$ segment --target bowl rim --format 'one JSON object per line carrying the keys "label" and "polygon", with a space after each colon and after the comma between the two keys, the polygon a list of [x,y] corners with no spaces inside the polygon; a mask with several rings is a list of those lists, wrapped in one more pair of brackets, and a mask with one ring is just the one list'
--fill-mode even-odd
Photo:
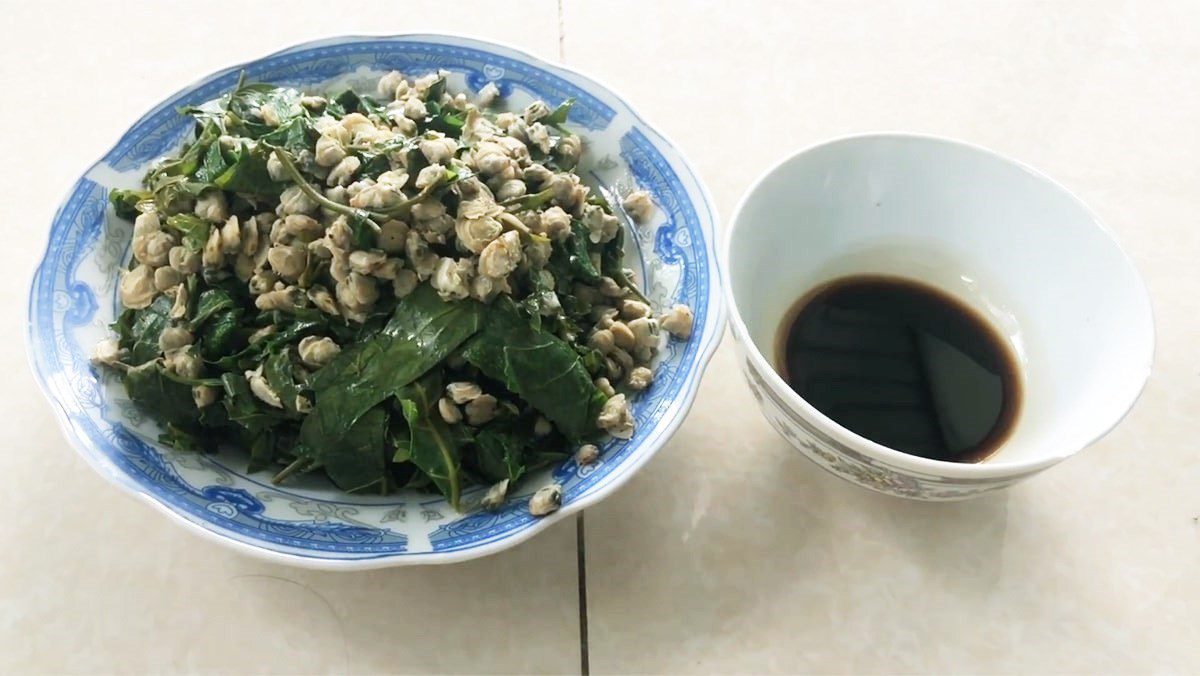
{"label": "bowl rim", "polygon": [[151,117],[164,104],[220,74],[245,67],[262,60],[308,48],[369,40],[416,42],[424,40],[457,41],[487,51],[502,50],[541,69],[580,79],[590,87],[598,88],[624,106],[635,123],[654,132],[692,178],[700,199],[694,206],[712,225],[704,240],[705,259],[710,262],[710,288],[705,297],[711,334],[697,349],[692,369],[697,373],[673,400],[676,410],[659,421],[662,432],[610,473],[609,480],[557,510],[506,536],[463,549],[444,552],[394,553],[358,558],[324,558],[276,550],[267,543],[238,540],[204,522],[198,522],[138,486],[99,453],[84,452],[83,447],[94,443],[73,423],[65,405],[52,392],[42,371],[34,341],[35,324],[32,313],[39,274],[48,260],[53,229],[47,229],[41,255],[37,257],[28,275],[24,338],[27,360],[41,394],[50,404],[59,428],[71,447],[98,475],[199,537],[262,560],[309,569],[339,571],[366,570],[402,566],[456,563],[494,554],[520,544],[570,516],[600,502],[618,490],[667,443],[689,415],[707,367],[722,340],[727,319],[725,287],[719,245],[720,219],[711,194],[694,165],[678,144],[640,113],[618,90],[586,72],[501,41],[460,32],[418,31],[399,33],[358,32],[317,37],[285,45],[260,56],[224,66],[191,79],[188,84],[154,102],[146,112],[122,130],[116,142],[69,184],[50,222],[56,223],[80,181],[103,163],[129,131]]}
{"label": "bowl rim", "polygon": [[1045,469],[1080,452],[1108,434],[1128,415],[1145,390],[1153,365],[1156,346],[1156,334],[1153,304],[1144,280],[1131,256],[1122,246],[1114,233],[1083,200],[1053,178],[1026,163],[981,145],[948,136],[906,131],[868,131],[837,136],[808,145],[787,154],[764,170],[743,193],[722,232],[719,247],[720,267],[729,271],[733,240],[743,226],[743,214],[758,189],[786,165],[808,154],[835,145],[894,140],[958,147],[1025,172],[1065,196],[1107,237],[1118,253],[1122,262],[1132,271],[1139,303],[1144,310],[1149,333],[1146,353],[1137,359],[1143,363],[1135,384],[1124,398],[1123,409],[1110,423],[1080,445],[1046,457],[1024,461],[989,462],[974,464],[936,460],[903,453],[856,434],[819,411],[789,387],[754,343],[738,308],[731,280],[723,288],[731,329],[751,363],[772,389],[796,412],[836,440],[884,463],[935,477],[959,479],[1001,479],[1027,476]]}

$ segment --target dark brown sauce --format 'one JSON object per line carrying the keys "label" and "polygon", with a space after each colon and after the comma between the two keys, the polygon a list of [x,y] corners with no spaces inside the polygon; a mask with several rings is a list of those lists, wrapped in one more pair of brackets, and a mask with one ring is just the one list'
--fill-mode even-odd
{"label": "dark brown sauce", "polygon": [[1009,343],[975,310],[944,292],[918,282],[893,277],[861,276],[833,280],[798,300],[785,317],[777,338],[777,368],[791,388],[818,410],[847,429],[887,447],[913,455],[945,461],[971,463],[985,459],[1003,443],[1013,429],[1020,406],[1020,370]]}

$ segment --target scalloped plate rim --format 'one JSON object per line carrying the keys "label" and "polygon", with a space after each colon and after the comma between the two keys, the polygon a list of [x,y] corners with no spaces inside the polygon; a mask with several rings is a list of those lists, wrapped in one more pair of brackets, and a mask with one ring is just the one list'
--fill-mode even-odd
{"label": "scalloped plate rim", "polygon": [[608,473],[606,482],[593,487],[553,513],[507,535],[463,549],[412,553],[389,553],[342,558],[321,557],[275,550],[270,547],[240,540],[197,521],[145,490],[105,458],[93,442],[77,429],[64,405],[52,392],[36,356],[32,310],[37,284],[51,250],[53,229],[47,230],[42,251],[29,276],[25,339],[27,360],[42,394],[50,403],[58,426],[72,447],[101,477],[193,533],[228,548],[266,561],[312,569],[341,571],[378,569],[395,566],[456,563],[490,555],[520,544],[558,522],[597,503],[617,491],[668,442],[689,414],[705,372],[725,334],[727,311],[723,292],[723,275],[717,250],[719,217],[710,192],[683,150],[649,121],[615,89],[583,71],[551,61],[506,43],[462,33],[424,31],[408,33],[359,33],[316,38],[289,45],[266,54],[200,76],[153,104],[150,109],[122,131],[116,142],[69,185],[50,222],[55,224],[81,181],[106,160],[128,132],[154,115],[164,104],[214,78],[260,61],[295,51],[327,45],[368,40],[417,41],[428,38],[473,42],[478,49],[504,49],[538,67],[557,73],[565,79],[580,78],[590,86],[599,88],[623,105],[636,123],[655,134],[662,143],[654,145],[661,154],[673,153],[683,168],[687,169],[701,199],[694,203],[699,216],[706,215],[709,226],[702,219],[705,259],[709,264],[712,288],[706,293],[708,317],[704,327],[713,329],[698,348],[692,370],[695,374],[671,403],[679,407],[676,413],[663,421],[664,433]]}

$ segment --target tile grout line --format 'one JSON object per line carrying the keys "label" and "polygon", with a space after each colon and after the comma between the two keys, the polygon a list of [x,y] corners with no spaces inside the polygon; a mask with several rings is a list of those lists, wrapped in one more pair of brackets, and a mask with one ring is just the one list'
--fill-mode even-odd
{"label": "tile grout line", "polygon": [[563,0],[557,0],[558,45],[558,58],[560,62],[565,63],[565,44],[564,13]]}
{"label": "tile grout line", "polygon": [[[583,530],[583,513],[575,517],[575,546],[576,578],[580,595],[580,652],[580,674],[587,676],[592,670],[588,657],[588,557],[587,538]],[[558,17],[558,61],[563,65],[566,61],[566,33],[563,15],[563,0],[556,1]]]}
{"label": "tile grout line", "polygon": [[[588,611],[586,561],[586,542],[584,520],[584,514],[581,512],[576,519],[577,547],[577,576],[579,619],[580,673],[584,676],[590,676],[590,665],[588,645]],[[565,28],[563,0],[557,0],[556,5],[558,37],[558,59],[560,63],[565,63]]]}
{"label": "tile grout line", "polygon": [[590,672],[590,665],[588,645],[588,628],[586,562],[586,545],[584,519],[584,514],[580,513],[576,518],[577,536],[577,568],[580,642],[580,671],[583,676],[587,676]]}

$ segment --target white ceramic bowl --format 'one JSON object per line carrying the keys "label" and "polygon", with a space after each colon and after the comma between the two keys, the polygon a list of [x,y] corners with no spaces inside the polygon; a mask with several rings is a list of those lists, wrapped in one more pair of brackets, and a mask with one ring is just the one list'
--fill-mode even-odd
{"label": "white ceramic bowl", "polygon": [[[1151,369],[1154,339],[1150,300],[1137,271],[1111,235],[1076,197],[1041,173],[987,150],[947,139],[903,134],[876,134],[837,139],[796,153],[765,173],[738,205],[722,246],[732,330],[743,355],[743,369],[769,422],[819,466],[854,483],[893,495],[930,500],[958,499],[1009,486],[1078,452],[1112,428],[1135,402]],[[785,312],[794,301],[824,281],[852,274],[892,275],[924,281],[955,296],[983,314],[1009,340],[1023,370],[1023,402],[1014,431],[998,451],[979,464],[964,464],[920,458],[881,446],[836,424],[792,391],[774,369],[774,340]]]}
{"label": "white ceramic bowl", "polygon": [[[684,420],[704,369],[723,332],[724,315],[714,243],[715,217],[710,197],[683,156],[615,93],[590,78],[511,48],[468,38],[444,35],[403,35],[383,37],[342,37],[307,43],[210,75],[171,96],[131,126],[114,147],[72,187],[53,222],[45,255],[35,273],[30,294],[28,344],[32,366],[69,440],[101,475],[206,537],[279,562],[327,569],[350,569],[463,560],[508,548],[610,494],[661,447]],[[606,442],[599,463],[580,468],[571,460],[522,480],[515,495],[498,512],[457,514],[438,496],[411,492],[382,497],[344,495],[314,476],[295,485],[273,486],[265,474],[246,474],[246,455],[233,449],[211,456],[172,451],[155,443],[159,429],[131,405],[115,377],[99,378],[87,362],[92,349],[116,314],[115,280],[128,255],[131,225],[114,217],[105,200],[109,189],[136,187],[151,161],[178,148],[192,131],[190,119],[176,113],[177,106],[201,103],[231,89],[243,68],[250,80],[312,87],[336,79],[369,83],[390,69],[416,76],[441,68],[449,70],[451,88],[476,90],[493,81],[516,109],[539,97],[553,106],[571,96],[576,100],[569,124],[583,136],[588,147],[581,171],[588,183],[648,189],[659,208],[653,222],[630,234],[627,260],[640,276],[648,296],[660,307],[686,302],[695,312],[695,331],[687,342],[672,341],[661,355],[654,385],[633,403],[638,428],[633,440]],[[525,506],[532,491],[552,480],[565,486],[562,509],[546,518],[533,518]]]}

